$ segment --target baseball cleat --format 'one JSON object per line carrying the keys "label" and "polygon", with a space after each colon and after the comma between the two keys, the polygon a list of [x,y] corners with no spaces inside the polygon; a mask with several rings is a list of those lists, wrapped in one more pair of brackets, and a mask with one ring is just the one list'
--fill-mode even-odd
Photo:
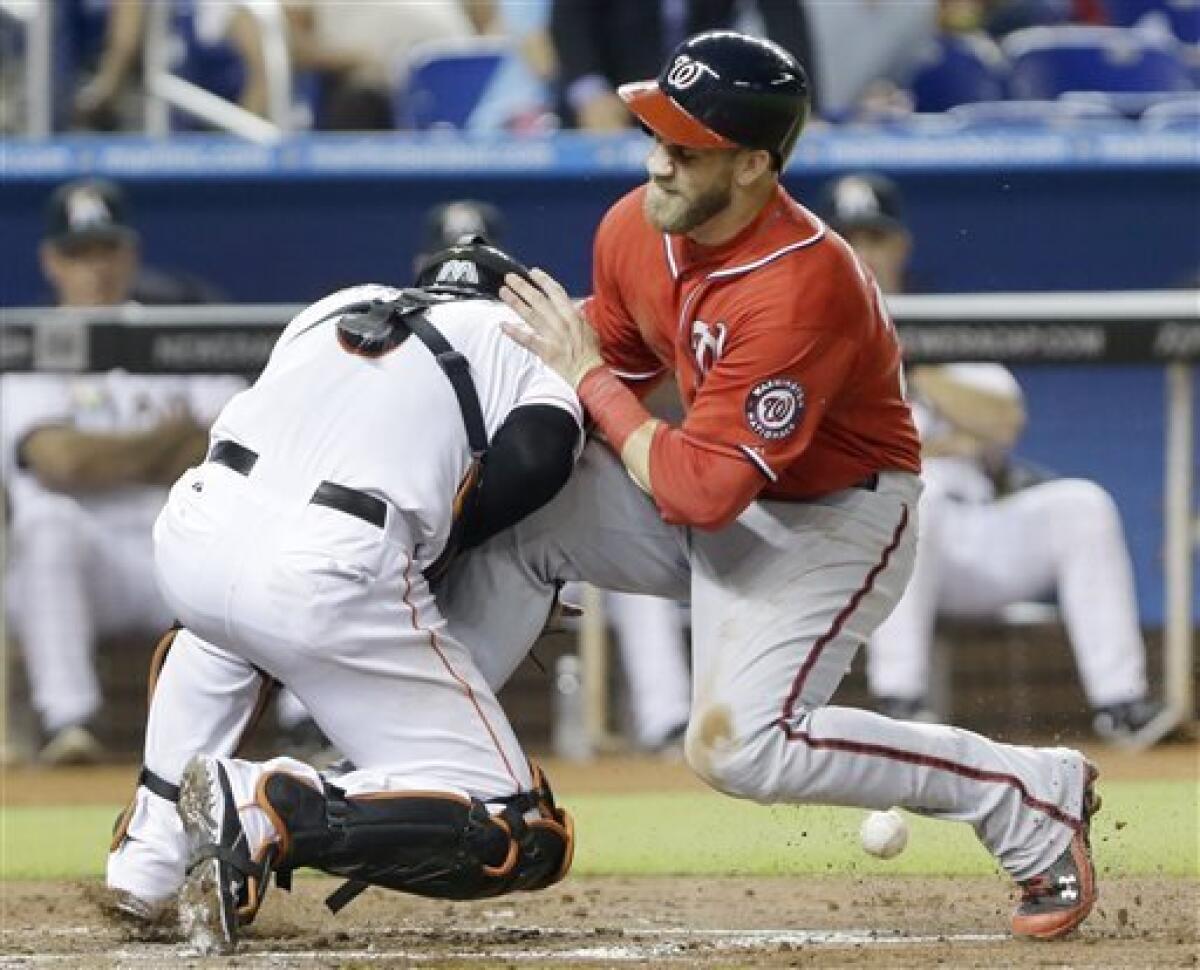
{"label": "baseball cleat", "polygon": [[1080,826],[1064,851],[1049,868],[1027,880],[1021,881],[1022,897],[1012,917],[1012,932],[1016,937],[1037,940],[1051,940],[1060,938],[1071,932],[1087,918],[1098,896],[1098,891],[1090,841],[1090,821],[1102,804],[1094,786],[1099,770],[1085,758],[1084,763],[1085,774]]}
{"label": "baseball cleat", "polygon": [[1110,705],[1097,709],[1094,716],[1093,725],[1096,734],[1109,743],[1129,750],[1144,750],[1165,739],[1179,725],[1179,717],[1161,703],[1144,699]]}
{"label": "baseball cleat", "polygon": [[55,733],[38,753],[38,761],[46,766],[59,767],[94,764],[104,759],[104,749],[93,733],[84,725],[71,725]]}
{"label": "baseball cleat", "polygon": [[888,696],[875,696],[874,701],[875,710],[881,715],[897,720],[931,724],[941,723],[941,719],[927,704],[923,698],[908,698]]}
{"label": "baseball cleat", "polygon": [[179,897],[180,922],[184,935],[201,954],[228,954],[237,946],[240,925],[248,924],[256,913],[269,878],[272,855],[270,849],[257,861],[252,857],[226,772],[218,759],[198,756],[190,761],[182,774],[178,810],[188,842],[188,875]]}
{"label": "baseball cleat", "polygon": [[159,902],[152,902],[126,890],[104,887],[91,889],[88,895],[107,922],[116,928],[125,939],[141,942],[171,942],[178,938],[178,921],[175,897]]}

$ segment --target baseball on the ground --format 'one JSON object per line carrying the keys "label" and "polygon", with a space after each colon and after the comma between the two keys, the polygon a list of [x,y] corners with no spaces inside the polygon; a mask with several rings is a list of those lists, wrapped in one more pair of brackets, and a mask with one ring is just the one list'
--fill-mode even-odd
{"label": "baseball on the ground", "polygon": [[884,812],[872,812],[864,820],[860,829],[860,839],[862,847],[867,853],[881,859],[890,859],[901,853],[907,845],[909,834],[907,822],[895,808]]}

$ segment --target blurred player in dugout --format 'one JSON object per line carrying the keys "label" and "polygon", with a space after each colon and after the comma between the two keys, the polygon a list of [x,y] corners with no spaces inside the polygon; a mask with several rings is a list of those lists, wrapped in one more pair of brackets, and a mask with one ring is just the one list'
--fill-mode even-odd
{"label": "blurred player in dugout", "polygon": [[[1169,723],[1161,705],[1148,699],[1144,642],[1139,627],[1130,560],[1117,506],[1100,484],[1076,478],[1051,478],[1014,458],[1012,451],[1026,420],[1022,391],[1011,371],[996,363],[916,367],[909,375],[909,392],[922,441],[925,490],[920,503],[921,528],[913,577],[895,609],[871,639],[868,652],[868,681],[879,711],[894,718],[936,721],[927,703],[932,639],[937,615],[991,617],[1014,603],[1056,596],[1098,732],[1105,740],[1138,747],[1159,741]],[[909,290],[907,276],[912,240],[904,221],[899,191],[891,180],[875,174],[852,174],[829,183],[824,194],[824,215],[872,270],[885,293]]]}
{"label": "blurred player in dugout", "polygon": [[[205,455],[210,420],[244,383],[237,378],[136,375],[116,370],[90,374],[5,374],[0,380],[0,446],[9,526],[5,551],[5,610],[9,635],[20,647],[39,724],[38,760],[51,765],[94,761],[104,753],[96,730],[102,703],[93,650],[99,637],[142,631],[157,632],[172,619],[154,583],[151,526],[166,497],[166,486]],[[134,302],[196,302],[210,293],[198,280],[146,272],[141,265],[138,234],[127,221],[124,194],[112,183],[88,178],[57,188],[48,203],[46,232],[39,249],[41,268],[60,308],[117,306]]]}

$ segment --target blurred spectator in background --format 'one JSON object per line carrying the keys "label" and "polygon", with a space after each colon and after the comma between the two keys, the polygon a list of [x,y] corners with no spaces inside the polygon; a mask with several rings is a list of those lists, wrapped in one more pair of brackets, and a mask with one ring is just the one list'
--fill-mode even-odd
{"label": "blurred spectator in background", "polygon": [[[73,127],[98,130],[138,129],[143,125],[141,70],[149,7],[146,0],[70,0],[60,26],[67,33],[66,47],[78,70],[91,77],[77,88],[74,98]],[[259,16],[260,8],[272,6],[276,0],[172,0],[170,28],[180,48],[174,68],[195,83],[257,115],[268,115],[268,79],[264,41],[265,21]]]}
{"label": "blurred spectator in background", "polygon": [[322,82],[317,113],[318,127],[331,130],[380,130],[394,127],[393,89],[402,82],[410,53],[419,44],[430,41],[447,41],[474,36],[482,28],[489,31],[495,23],[494,0],[445,0],[435,3],[405,3],[400,0],[348,3],[337,0],[285,0],[290,27],[293,63],[295,70],[316,72]]}
{"label": "blurred spectator in background", "polygon": [[[997,40],[1016,30],[1037,26],[1051,26],[1068,24],[1087,25],[1104,25],[1109,23],[1109,7],[1115,0],[941,0],[945,4],[954,4],[963,8],[959,14],[968,29],[982,29]],[[1144,7],[1149,6],[1144,0],[1134,0]]]}
{"label": "blurred spectator in background", "polygon": [[[683,38],[708,29],[737,26],[739,15],[756,20],[752,34],[765,35],[794,54],[806,67],[819,102],[821,91],[813,65],[813,52],[804,5],[799,1],[765,0],[742,5],[733,0],[552,0],[550,33],[560,66],[559,80],[565,120],[572,126],[593,131],[616,131],[631,126],[634,120],[615,93],[620,83],[656,77],[667,55]],[[830,48],[841,57],[848,33]],[[877,20],[866,33],[872,35],[881,28]],[[864,37],[854,37],[854,47],[866,42]],[[830,7],[854,0],[841,0]]]}
{"label": "blurred spectator in background", "polygon": [[144,30],[144,2],[138,0],[65,0],[60,10],[59,30],[63,33],[59,49],[73,69],[68,75],[77,77],[73,98],[72,127],[95,130],[112,131],[139,127],[140,121],[137,100],[140,89],[140,71]]}
{"label": "blurred spectator in background", "polygon": [[[1026,418],[1021,388],[1010,371],[997,363],[915,367],[909,377],[909,393],[923,444],[921,528],[913,577],[893,613],[877,630],[868,649],[868,681],[880,713],[899,719],[936,720],[927,703],[932,640],[937,615],[993,617],[1014,603],[1056,596],[1099,736],[1132,747],[1153,744],[1171,725],[1170,715],[1148,697],[1145,648],[1139,625],[1130,559],[1118,510],[1110,495],[1094,481],[1049,477],[1012,456]],[[828,223],[846,238],[886,292],[902,292],[911,246],[896,184],[879,175],[859,174],[839,178],[827,188],[823,208]]]}
{"label": "blurred spectator in background", "polygon": [[425,215],[420,248],[413,260],[413,276],[418,275],[423,264],[429,257],[452,245],[464,235],[480,235],[494,243],[501,243],[505,234],[505,223],[499,208],[489,203],[472,199],[461,199],[438,204],[428,210]]}
{"label": "blurred spectator in background", "polygon": [[[267,48],[269,41],[265,33],[270,30],[284,31],[284,23],[276,8],[276,0],[174,0],[172,28],[182,48],[180,62],[172,67],[188,80],[260,117],[268,117],[270,113],[270,83]],[[146,0],[133,0],[138,5]]]}
{"label": "blurred spectator in background", "polygon": [[808,74],[817,79],[819,96],[817,107],[824,116],[836,119],[852,114],[864,96],[879,101],[892,99],[899,84],[904,81],[926,42],[935,36],[938,28],[939,0],[905,0],[882,2],[878,0],[841,0],[831,3],[820,0],[803,0],[811,26],[813,47],[829,54],[819,58]]}
{"label": "blurred spectator in background", "polygon": [[555,112],[553,86],[558,73],[558,61],[549,32],[551,0],[497,0],[492,31],[506,38],[511,45],[511,53],[497,72],[471,116],[470,126],[473,130],[488,131],[506,130],[515,133],[543,133],[557,129],[561,121]]}
{"label": "blurred spectator in background", "polygon": [[[97,637],[134,632],[160,634],[172,620],[153,579],[151,526],[165,499],[167,486],[206,453],[208,421],[244,383],[234,378],[134,375],[117,370],[99,374],[4,374],[0,379],[0,450],[10,509],[5,585],[8,625],[20,647],[42,733],[38,758],[47,765],[93,761],[103,754],[95,727],[102,701],[93,657]],[[122,193],[111,183],[86,179],[60,187],[49,201],[46,237],[41,246],[42,266],[61,307],[116,306],[130,301],[138,265],[137,234],[126,221]]]}

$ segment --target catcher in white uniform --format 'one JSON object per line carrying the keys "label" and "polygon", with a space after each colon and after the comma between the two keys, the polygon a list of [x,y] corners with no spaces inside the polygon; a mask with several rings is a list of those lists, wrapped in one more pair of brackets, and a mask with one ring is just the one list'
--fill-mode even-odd
{"label": "catcher in white uniform", "polygon": [[[226,406],[214,426],[208,460],[179,479],[155,528],[158,579],[182,626],[156,667],[140,786],[115,838],[106,877],[123,911],[149,921],[181,888],[180,909],[187,932],[203,949],[228,950],[256,913],[273,871],[282,883],[294,868],[312,866],[352,880],[329,903],[336,910],[368,884],[446,898],[473,898],[547,886],[563,876],[571,863],[572,827],[539,771],[527,761],[489,684],[465,648],[448,633],[428,581],[459,543],[472,546],[545,502],[567,479],[582,437],[580,403],[563,380],[500,332],[513,315],[494,298],[504,273],[526,271],[503,253],[473,241],[438,254],[411,291],[368,285],[338,292],[299,314],[287,327],[257,383]],[[356,766],[332,783],[305,764],[283,757],[260,765],[228,757],[249,723],[265,678],[279,680],[299,697],[324,733]]]}

